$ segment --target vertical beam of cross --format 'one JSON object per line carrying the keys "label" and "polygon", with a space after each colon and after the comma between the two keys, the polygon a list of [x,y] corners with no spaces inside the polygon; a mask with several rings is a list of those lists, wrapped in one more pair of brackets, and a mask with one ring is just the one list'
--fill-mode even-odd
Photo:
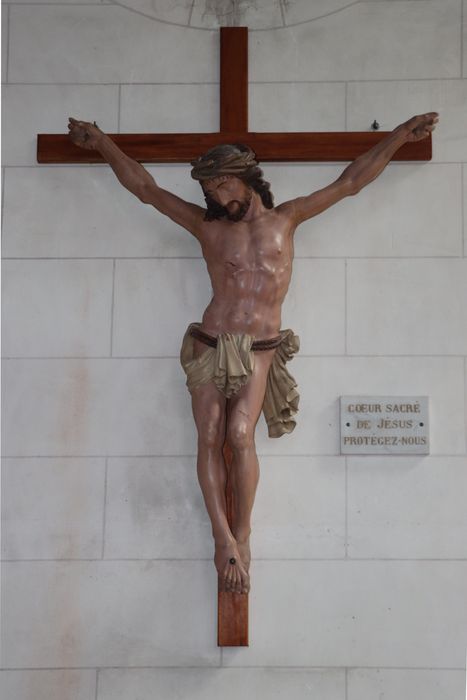
{"label": "vertical beam of cross", "polygon": [[[222,647],[226,646],[249,646],[248,615],[248,594],[239,594],[222,591],[219,583],[218,590],[218,645]],[[226,491],[227,517],[230,526],[232,527],[235,511],[235,504],[234,493],[231,484],[230,471],[232,467],[232,450],[226,441],[223,449],[223,453],[228,474]]]}
{"label": "vertical beam of cross", "polygon": [[221,58],[220,63],[220,132],[240,132],[244,134],[248,133],[248,29],[244,27],[231,28],[221,27],[220,34]]}
{"label": "vertical beam of cross", "polygon": [[[233,32],[228,28],[221,28],[220,95],[220,133],[238,132],[245,134],[248,130],[248,31],[246,27],[239,27]],[[248,595],[225,592],[218,585],[218,645],[222,647],[227,646],[248,646]],[[235,510],[234,494],[231,481],[232,451],[226,441],[223,452],[228,475],[226,490],[227,516],[231,529]],[[241,136],[239,140],[245,140]],[[228,137],[228,141],[234,140]]]}

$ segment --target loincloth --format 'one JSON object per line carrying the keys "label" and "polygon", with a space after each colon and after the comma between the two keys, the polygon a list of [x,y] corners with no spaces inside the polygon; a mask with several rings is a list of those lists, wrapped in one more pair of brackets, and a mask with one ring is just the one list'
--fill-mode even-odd
{"label": "loincloth", "polygon": [[[239,334],[223,333],[215,337],[209,335],[203,342],[211,341],[204,352],[198,357],[194,359],[194,338],[191,331],[200,339],[200,323],[190,323],[185,333],[180,353],[180,360],[187,377],[186,384],[190,393],[199,385],[212,381],[223,395],[229,398],[236,394],[249,380],[254,368],[255,351],[276,347],[273,359],[268,374],[262,410],[267,424],[269,437],[279,437],[294,430],[296,422],[293,416],[298,412],[299,395],[296,382],[286,368],[286,362],[290,361],[299,348],[299,337],[290,329],[281,330],[277,338],[264,341],[255,341],[254,337],[247,334]],[[214,348],[212,341],[217,341]]]}

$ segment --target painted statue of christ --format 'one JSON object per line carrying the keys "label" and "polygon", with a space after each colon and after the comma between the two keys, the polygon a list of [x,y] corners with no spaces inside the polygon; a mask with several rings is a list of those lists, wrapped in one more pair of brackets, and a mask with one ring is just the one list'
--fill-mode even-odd
{"label": "painted statue of christ", "polygon": [[[95,124],[70,118],[68,127],[71,141],[82,148],[97,150],[110,165],[121,183],[144,203],[151,205],[195,236],[199,242],[211,281],[213,296],[201,319],[190,324],[184,335],[180,357],[187,379],[198,436],[197,474],[212,526],[215,549],[214,560],[222,590],[240,594],[249,592],[251,514],[259,477],[259,466],[255,446],[255,429],[260,413],[264,413],[270,437],[279,437],[294,430],[299,397],[296,383],[286,365],[299,348],[299,339],[291,329],[281,329],[281,308],[291,279],[295,231],[299,225],[344,198],[355,194],[377,177],[404,143],[423,139],[433,131],[438,120],[436,111],[416,116],[400,125],[375,146],[352,162],[334,182],[316,192],[275,205],[270,188],[252,150],[245,144],[218,145],[193,162],[191,176],[201,184],[206,206],[190,203],[161,188],[141,164],[125,155]],[[230,527],[226,510],[226,468],[222,448],[226,439],[232,451],[231,477],[235,503],[235,517]]]}

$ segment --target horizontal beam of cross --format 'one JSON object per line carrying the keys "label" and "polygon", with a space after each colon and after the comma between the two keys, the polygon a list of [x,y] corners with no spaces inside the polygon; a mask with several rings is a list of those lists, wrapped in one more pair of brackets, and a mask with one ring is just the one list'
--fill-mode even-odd
{"label": "horizontal beam of cross", "polygon": [[[219,132],[217,133],[175,134],[108,134],[122,151],[135,160],[148,163],[186,163],[198,157],[209,148],[222,143],[245,143],[253,149],[259,161],[317,162],[328,161],[351,161],[375,145],[391,132],[284,132],[276,133],[254,132]],[[96,163],[105,162],[99,152],[82,149],[74,145],[66,134],[38,134],[37,159],[39,163]],[[394,155],[392,160],[416,161],[430,160],[432,155],[431,136],[421,141],[405,143]]]}

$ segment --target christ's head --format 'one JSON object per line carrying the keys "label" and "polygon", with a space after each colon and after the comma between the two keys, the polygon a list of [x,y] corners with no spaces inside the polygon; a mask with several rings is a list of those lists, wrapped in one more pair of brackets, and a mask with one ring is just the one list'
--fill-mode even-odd
{"label": "christ's head", "polygon": [[205,180],[201,183],[207,207],[207,213],[211,219],[226,218],[234,222],[239,221],[244,217],[248,210],[251,203],[253,189],[244,183],[242,179],[232,175],[223,175]]}
{"label": "christ's head", "polygon": [[190,175],[199,181],[204,192],[207,208],[205,219],[209,221],[225,218],[235,222],[241,220],[249,209],[254,191],[259,195],[263,204],[267,208],[273,208],[273,199],[269,183],[264,181],[262,171],[255,159],[255,154],[249,147],[242,144],[220,145],[213,148],[192,163],[193,167]]}

